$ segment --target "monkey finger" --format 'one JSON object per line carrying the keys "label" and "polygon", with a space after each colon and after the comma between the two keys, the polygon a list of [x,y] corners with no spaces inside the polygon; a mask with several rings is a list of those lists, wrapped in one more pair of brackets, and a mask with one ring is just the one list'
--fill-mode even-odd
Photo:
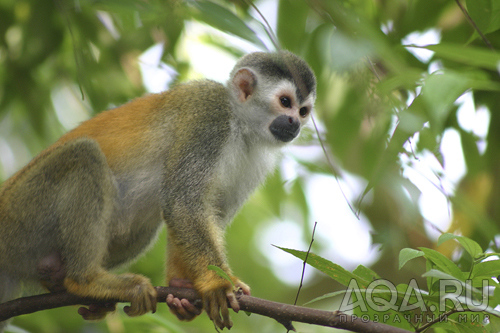
{"label": "monkey finger", "polygon": [[132,306],[125,306],[123,309],[126,314],[131,317],[138,315],[134,313],[136,313],[136,312]]}
{"label": "monkey finger", "polygon": [[153,314],[156,313],[157,305],[157,303],[156,294],[150,294],[149,296],[150,306],[151,304],[150,308]]}
{"label": "monkey finger", "polygon": [[89,308],[81,307],[78,309],[78,313],[86,320],[99,320],[104,318],[107,314],[107,313],[112,312],[116,310],[116,303],[105,303],[103,304],[92,304],[87,307]]}
{"label": "monkey finger", "polygon": [[218,305],[219,307],[218,312],[219,312],[222,319],[223,326],[228,328],[229,330],[232,326],[232,323],[230,319],[229,314],[227,299],[226,295],[222,293],[218,293]]}
{"label": "monkey finger", "polygon": [[95,313],[94,313],[87,308],[83,307],[80,307],[78,310],[78,314],[85,320],[96,320],[104,318],[101,316],[96,316]]}
{"label": "monkey finger", "polygon": [[149,300],[144,303],[140,304],[136,303],[131,303],[130,307],[129,305],[124,307],[124,311],[128,316],[133,317],[145,314],[149,311],[152,311],[152,313],[156,313],[156,301]]}
{"label": "monkey finger", "polygon": [[197,306],[186,299],[181,299],[181,303],[184,309],[188,312],[194,317],[191,318],[193,318],[201,314],[202,310],[201,308],[197,307]]}
{"label": "monkey finger", "polygon": [[140,281],[133,290],[130,300],[130,306],[124,307],[124,310],[127,315],[131,317],[142,315],[150,311],[154,313],[156,312],[156,308],[157,302],[156,298],[157,294],[156,290],[152,287],[149,281]]}
{"label": "monkey finger", "polygon": [[207,314],[211,320],[212,320],[216,327],[220,329],[224,329],[225,325],[223,324],[222,319],[220,316],[220,312],[218,304],[214,299],[206,299],[204,303],[204,309],[206,310]]}
{"label": "monkey finger", "polygon": [[[228,302],[227,297],[225,294],[221,293],[219,295],[218,293],[219,303],[219,307],[218,312],[219,310],[221,317],[222,315],[222,321],[223,325],[229,329],[231,328],[233,324],[230,318],[229,313]],[[237,305],[236,305],[238,309],[239,309],[239,305]],[[236,303],[237,304],[237,300]]]}
{"label": "monkey finger", "polygon": [[146,308],[132,301],[130,306],[125,306],[123,310],[129,317],[133,317],[141,315],[147,312]]}
{"label": "monkey finger", "polygon": [[233,293],[235,292],[229,291],[231,292],[227,292],[226,296],[229,303],[232,309],[237,313],[239,312],[240,308],[240,307],[235,294]]}
{"label": "monkey finger", "polygon": [[229,330],[232,326],[232,322],[230,318],[229,311],[227,304],[227,300],[221,307],[220,311],[222,318],[223,323]]}
{"label": "monkey finger", "polygon": [[236,283],[235,286],[238,291],[241,290],[244,295],[251,295],[251,290],[249,286],[244,283],[240,281]]}
{"label": "monkey finger", "polygon": [[187,314],[182,307],[182,305],[179,299],[178,298],[174,298],[173,295],[168,295],[166,301],[167,305],[169,308],[170,312],[172,312],[179,320],[184,321],[182,320],[187,320]]}
{"label": "monkey finger", "polygon": [[168,294],[166,300],[167,305],[168,305],[170,308],[172,304],[173,306],[173,301],[175,297],[171,294]]}
{"label": "monkey finger", "polygon": [[78,314],[81,315],[84,320],[99,320],[104,318],[105,314],[99,314],[89,310],[89,309],[84,307],[80,307],[78,310]]}
{"label": "monkey finger", "polygon": [[200,314],[201,314],[202,310],[198,307],[193,304],[186,299],[180,299],[176,298],[172,295],[168,295],[166,302],[171,312],[176,315],[179,320],[184,320],[189,321],[193,319]]}

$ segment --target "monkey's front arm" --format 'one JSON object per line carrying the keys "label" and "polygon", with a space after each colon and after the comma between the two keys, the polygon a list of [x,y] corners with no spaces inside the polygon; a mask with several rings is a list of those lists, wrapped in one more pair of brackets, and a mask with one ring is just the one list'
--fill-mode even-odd
{"label": "monkey's front arm", "polygon": [[[221,329],[225,327],[230,328],[232,323],[229,317],[228,300],[233,310],[238,311],[239,306],[234,293],[234,289],[241,288],[245,294],[250,294],[250,288],[232,275],[224,251],[222,228],[217,222],[216,218],[210,214],[210,204],[201,200],[195,204],[197,198],[202,198],[203,194],[190,193],[195,191],[187,184],[182,196],[170,199],[169,209],[164,210],[164,216],[167,226],[168,242],[167,277],[168,281],[188,280],[202,297],[203,307],[212,321]],[[180,308],[173,306],[173,300],[170,300],[169,305],[172,311],[179,319],[190,320],[196,315],[196,311],[190,311],[194,307],[187,305]],[[213,271],[208,269],[208,265],[213,265],[222,269],[230,278],[232,282],[221,277]],[[198,182],[196,187],[198,191],[202,191],[205,186]],[[181,300],[175,300],[175,304],[182,305]],[[179,193],[178,189],[173,193]]]}
{"label": "monkey's front arm", "polygon": [[[167,277],[171,286],[189,287],[189,281],[202,297],[202,306],[212,321],[221,329],[225,327],[230,328],[232,323],[229,317],[228,302],[234,311],[239,311],[239,306],[234,293],[235,289],[241,288],[245,294],[250,294],[250,288],[232,275],[231,271],[224,258],[220,258],[223,253],[214,249],[219,246],[214,243],[215,239],[198,239],[195,246],[188,242],[186,243],[180,242],[178,237],[171,235],[176,233],[172,228],[168,228],[168,250]],[[185,301],[172,298],[167,301],[172,312],[181,320],[191,320],[199,313],[198,309]],[[213,265],[222,268],[232,281],[225,280],[207,267]],[[199,229],[193,232],[200,232],[205,235],[207,230]]]}
{"label": "monkey's front arm", "polygon": [[[230,328],[232,324],[229,317],[228,302],[235,311],[240,310],[234,292],[234,288],[241,288],[246,295],[250,293],[249,287],[233,276],[226,259],[223,241],[224,224],[221,220],[217,204],[222,186],[216,172],[222,153],[223,141],[229,137],[229,126],[220,126],[225,115],[220,109],[205,113],[209,115],[203,120],[196,119],[197,127],[181,134],[183,137],[198,136],[204,140],[177,141],[170,147],[165,166],[161,195],[163,217],[167,225],[168,243],[167,276],[168,280],[189,280],[202,298],[203,308],[214,323],[220,328]],[[208,269],[209,264],[222,269],[230,278],[232,282],[221,277],[213,271]],[[186,320],[192,319],[193,313],[183,316],[184,308],[177,311],[170,301],[170,307],[177,316]]]}
{"label": "monkey's front arm", "polygon": [[[200,207],[189,212],[185,211],[186,207],[181,203],[177,202],[172,209],[172,213],[165,216],[168,236],[168,250],[167,275],[168,281],[189,280],[202,297],[203,307],[212,321],[221,329],[225,327],[230,328],[232,323],[229,317],[228,302],[236,312],[240,309],[233,290],[241,288],[246,295],[250,293],[249,287],[233,276],[227,262],[223,245],[222,230],[210,216]],[[179,309],[172,304],[183,305],[181,300],[170,300],[169,305],[172,311],[179,319],[190,320],[196,315],[196,310],[192,311],[193,307],[187,304]],[[219,267],[229,276],[232,281],[226,280],[213,271],[208,269],[209,264]]]}

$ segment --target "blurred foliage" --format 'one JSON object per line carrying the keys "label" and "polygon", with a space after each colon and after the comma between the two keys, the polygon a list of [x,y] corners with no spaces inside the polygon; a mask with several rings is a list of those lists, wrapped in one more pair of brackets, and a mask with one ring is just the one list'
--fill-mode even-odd
{"label": "blurred foliage", "polygon": [[[495,236],[499,233],[500,207],[500,136],[496,130],[500,125],[499,71],[500,55],[494,51],[500,49],[499,0],[330,0],[271,0],[254,3],[259,6],[269,2],[277,7],[276,36],[281,46],[304,57],[318,76],[318,96],[315,115],[329,158],[336,157],[333,169],[325,155],[311,160],[295,157],[301,166],[296,179],[287,179],[278,171],[242,210],[229,230],[227,238],[229,255],[234,271],[251,286],[255,296],[291,303],[295,297],[295,288],[285,285],[273,275],[270,265],[255,247],[263,226],[275,219],[291,219],[302,228],[304,243],[311,238],[310,206],[304,184],[314,175],[351,175],[366,181],[366,190],[350,200],[355,209],[370,222],[374,243],[382,245],[378,259],[371,267],[379,276],[391,278],[394,283],[406,283],[425,267],[417,261],[398,271],[398,252],[405,247],[432,247],[449,257],[460,253],[460,248],[448,242],[438,247],[430,231],[434,227],[423,217],[419,204],[421,189],[409,180],[404,170],[423,164],[422,156],[432,156],[442,166],[429,181],[442,191],[449,203],[452,222],[448,231],[459,233],[474,240],[483,248],[498,252]],[[183,54],[182,45],[190,23],[197,22],[242,39],[255,49],[273,48],[261,19],[246,1],[114,0],[0,0],[0,178],[5,179],[67,130],[62,119],[77,109],[86,111],[90,115],[127,101],[146,92],[138,57],[155,44],[164,45],[161,61],[178,72],[177,81],[184,81],[189,75],[191,65]],[[178,323],[161,307],[157,315],[130,319],[119,313],[100,323],[84,323],[73,309],[59,309],[17,318],[13,323],[31,332],[162,332],[203,332],[213,328],[205,317],[189,323]],[[451,189],[443,189],[444,168],[455,161],[445,161],[442,142],[448,131],[457,132],[467,171]],[[460,123],[458,99],[464,93],[471,94],[475,109],[484,108],[489,116],[489,128],[484,138]],[[154,284],[163,285],[165,236],[161,235],[156,247],[130,269],[152,278]],[[280,326],[265,318],[233,314],[236,332],[275,331]],[[307,300],[342,287],[331,283],[325,276],[318,275],[302,290],[301,299]],[[239,56],[246,51],[229,39],[207,33],[203,41],[230,55]],[[410,36],[429,31],[439,37],[435,46],[404,45]],[[321,144],[310,131],[299,144],[312,150]],[[414,50],[430,50],[432,57],[423,60],[415,55]],[[469,267],[471,256],[460,256],[458,264]],[[57,94],[62,91],[71,101],[62,105]],[[471,22],[475,23],[487,40],[482,38]],[[314,244],[313,250],[321,250],[321,244]],[[337,213],[331,209],[332,221]]]}
{"label": "blurred foliage", "polygon": [[418,250],[407,248],[401,249],[399,257],[399,269],[415,258],[423,257],[426,261],[426,272],[421,275],[426,278],[425,287],[419,285],[415,279],[396,285],[389,280],[383,279],[370,268],[360,265],[351,272],[313,253],[283,248],[281,249],[307,262],[312,266],[346,287],[348,289],[322,295],[309,303],[336,296],[342,296],[342,302],[339,310],[344,312],[351,311],[361,319],[382,322],[411,331],[420,332],[428,331],[428,328],[442,328],[447,332],[463,332],[494,333],[498,332],[500,313],[497,309],[500,304],[498,277],[500,273],[500,253],[492,252],[486,253],[476,241],[466,237],[443,232],[438,241],[438,245],[453,240],[457,242],[472,261],[468,268],[461,267],[436,250],[423,247]]}

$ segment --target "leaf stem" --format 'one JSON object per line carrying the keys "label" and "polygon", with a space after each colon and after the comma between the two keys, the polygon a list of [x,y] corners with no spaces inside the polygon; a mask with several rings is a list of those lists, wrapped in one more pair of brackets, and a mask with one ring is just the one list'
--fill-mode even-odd
{"label": "leaf stem", "polygon": [[465,8],[460,2],[460,0],[455,0],[458,6],[461,10],[469,23],[471,24],[474,29],[479,35],[483,41],[487,46],[489,48],[494,51],[496,51],[490,42],[481,31],[478,27],[474,21],[470,16],[468,12]]}

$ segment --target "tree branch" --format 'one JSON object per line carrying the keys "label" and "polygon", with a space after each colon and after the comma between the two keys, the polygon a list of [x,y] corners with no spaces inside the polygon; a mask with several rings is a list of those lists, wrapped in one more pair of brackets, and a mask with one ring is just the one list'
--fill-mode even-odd
{"label": "tree branch", "polygon": [[[238,294],[237,297],[241,310],[269,317],[274,319],[281,323],[288,323],[293,321],[348,330],[355,332],[372,333],[409,333],[410,331],[395,327],[385,324],[369,321],[337,311],[326,311],[279,303],[241,294]],[[16,316],[27,314],[43,310],[73,305],[88,305],[103,302],[102,300],[98,300],[76,296],[65,292],[58,292],[20,298],[0,304],[0,322]],[[155,287],[158,293],[157,302],[165,302],[167,295],[172,294],[176,297],[181,298],[185,298],[192,302],[196,301],[199,297],[197,293],[192,289],[168,287]],[[106,300],[105,303],[114,302],[120,302],[125,300]]]}

